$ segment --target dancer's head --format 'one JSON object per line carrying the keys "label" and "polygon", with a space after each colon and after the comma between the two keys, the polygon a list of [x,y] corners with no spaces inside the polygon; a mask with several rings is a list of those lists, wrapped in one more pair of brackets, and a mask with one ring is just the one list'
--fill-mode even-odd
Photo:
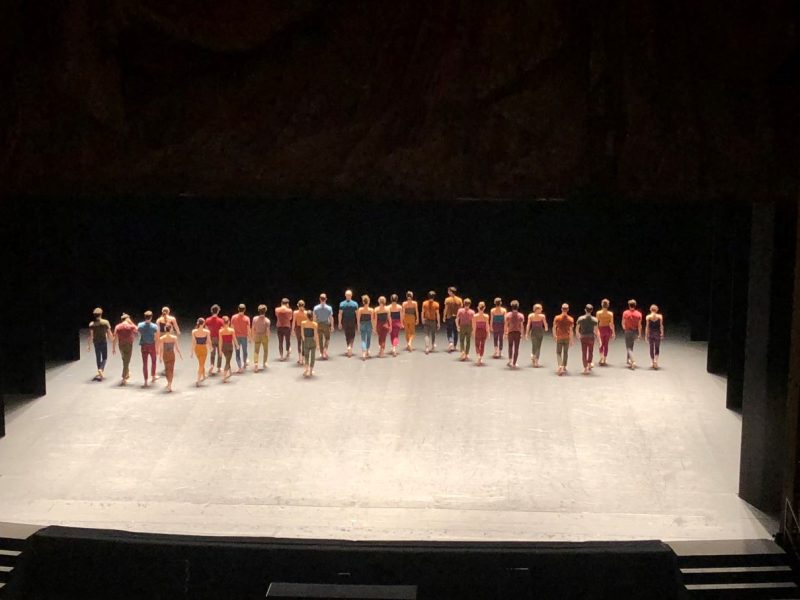
{"label": "dancer's head", "polygon": [[480,312],[484,312],[486,305],[484,301],[480,301],[478,304],[478,311]]}
{"label": "dancer's head", "polygon": [[348,301],[352,299],[353,295],[353,294],[352,290],[349,289],[345,291],[345,297]]}
{"label": "dancer's head", "polygon": [[399,299],[397,294],[391,294],[390,299],[392,303],[396,303],[398,300]]}
{"label": "dancer's head", "polygon": [[122,313],[120,320],[123,322],[129,321],[130,320],[130,316],[126,313]]}
{"label": "dancer's head", "polygon": [[305,306],[305,302],[302,299],[298,301],[297,304],[298,309],[300,309],[304,310]]}
{"label": "dancer's head", "polygon": [[222,317],[223,323],[226,327],[227,326],[229,325],[230,321],[229,317],[226,315],[225,315]]}
{"label": "dancer's head", "polygon": [[469,298],[465,298],[463,302],[463,303],[465,307],[469,307],[471,304],[471,299]]}
{"label": "dancer's head", "polygon": [[610,305],[610,301],[607,299],[603,299],[601,302],[601,307],[604,309],[608,309]]}
{"label": "dancer's head", "polygon": [[539,303],[537,303],[533,305],[533,312],[536,313],[541,313],[543,309],[542,305]]}
{"label": "dancer's head", "polygon": [[203,327],[205,323],[205,319],[201,317],[202,318],[198,318],[196,322],[196,326],[197,328],[201,328]]}
{"label": "dancer's head", "polygon": [[369,306],[370,302],[370,298],[367,294],[361,296],[361,298],[363,306]]}
{"label": "dancer's head", "polygon": [[385,296],[379,296],[378,301],[380,306],[385,306],[386,302],[386,300]]}
{"label": "dancer's head", "polygon": [[453,296],[456,294],[457,290],[458,289],[454,286],[450,286],[447,290],[448,295]]}
{"label": "dancer's head", "polygon": [[245,304],[241,303],[238,306],[238,312],[242,314],[245,312],[246,308]]}
{"label": "dancer's head", "polygon": [[284,297],[281,301],[281,305],[285,307],[288,307],[290,303],[290,301],[289,299]]}
{"label": "dancer's head", "polygon": [[413,300],[414,296],[413,292],[411,291],[407,291],[406,294],[406,298],[409,300]]}
{"label": "dancer's head", "polygon": [[569,310],[569,306],[567,303],[563,303],[561,306],[561,310],[563,314],[567,314]]}
{"label": "dancer's head", "polygon": [[502,303],[502,299],[500,297],[496,297],[493,302],[496,307],[500,307]]}
{"label": "dancer's head", "polygon": [[213,315],[217,316],[221,309],[219,305],[217,304],[215,304],[211,306],[210,310],[212,315]]}
{"label": "dancer's head", "polygon": [[148,310],[144,312],[143,315],[146,321],[148,322],[152,320],[153,315],[152,311]]}
{"label": "dancer's head", "polygon": [[161,310],[162,316],[166,317],[170,315],[170,308],[166,306],[163,306]]}
{"label": "dancer's head", "polygon": [[434,290],[430,290],[428,293],[428,298],[431,300],[435,300],[436,296],[436,292]]}
{"label": "dancer's head", "polygon": [[628,305],[629,309],[633,310],[636,309],[637,305],[637,303],[635,299],[631,299],[628,301]]}
{"label": "dancer's head", "polygon": [[259,315],[266,315],[267,310],[267,306],[264,304],[260,304],[258,307],[258,311]]}
{"label": "dancer's head", "polygon": [[512,300],[510,304],[510,307],[512,311],[517,311],[519,308],[519,301],[517,300]]}
{"label": "dancer's head", "polygon": [[313,319],[314,315],[312,310],[307,310],[305,314],[306,314],[306,316],[309,321],[313,321]]}
{"label": "dancer's head", "polygon": [[588,303],[585,307],[585,312],[588,316],[589,315],[593,312],[594,308],[593,305],[589,304]]}
{"label": "dancer's head", "polygon": [[102,308],[98,307],[93,310],[93,316],[95,320],[100,320],[98,319],[102,318],[103,312]]}
{"label": "dancer's head", "polygon": [[658,312],[659,309],[657,305],[653,304],[650,307],[650,312],[654,314]]}
{"label": "dancer's head", "polygon": [[321,293],[319,298],[320,302],[320,303],[325,304],[327,300],[327,296],[325,293]]}

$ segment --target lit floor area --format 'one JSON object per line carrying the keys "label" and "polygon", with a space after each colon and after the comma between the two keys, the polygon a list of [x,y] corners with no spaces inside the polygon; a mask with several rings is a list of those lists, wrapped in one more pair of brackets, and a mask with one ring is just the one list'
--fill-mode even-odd
{"label": "lit floor area", "polygon": [[[624,369],[624,344],[618,339],[611,348],[611,365],[581,376],[578,346],[572,349],[569,375],[556,377],[554,342],[545,342],[542,369],[530,368],[528,343],[523,344],[520,370],[507,370],[504,360],[490,360],[483,369],[442,351],[426,356],[420,351],[366,361],[344,357],[341,333],[334,336],[330,361],[318,361],[315,378],[306,381],[294,360],[278,362],[274,336],[269,370],[236,376],[226,385],[214,376],[197,389],[194,385],[196,363],[190,359],[184,333],[184,361],[178,361],[175,393],[165,394],[163,377],[154,388],[141,389],[141,358],[135,351],[131,386],[119,387],[120,356],[111,358],[106,382],[93,382],[94,357],[86,352],[81,361],[49,369],[47,397],[13,402],[7,420],[7,437],[0,441],[0,522],[54,524],[159,532],[354,539],[575,541],[639,539],[688,540],[770,538],[777,524],[737,497],[741,417],[725,409],[725,380],[705,373],[706,344],[665,339],[660,371]],[[649,364],[646,345],[640,344],[636,356],[641,367]]]}

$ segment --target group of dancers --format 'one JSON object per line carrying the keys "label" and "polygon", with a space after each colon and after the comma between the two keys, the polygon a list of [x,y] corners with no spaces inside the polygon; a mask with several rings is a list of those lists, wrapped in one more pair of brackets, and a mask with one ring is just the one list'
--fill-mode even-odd
{"label": "group of dancers", "polygon": [[[492,335],[494,348],[493,359],[501,358],[505,340],[508,348],[508,367],[516,370],[522,337],[531,341],[531,364],[538,369],[542,342],[546,333],[551,332],[556,344],[558,376],[566,374],[570,346],[580,341],[584,375],[594,368],[594,347],[599,342],[600,366],[608,365],[609,342],[616,338],[615,318],[608,299],[603,299],[597,313],[591,304],[586,304],[582,315],[575,319],[569,313],[570,307],[565,302],[550,326],[541,304],[534,304],[527,317],[521,312],[519,300],[512,300],[507,309],[500,298],[495,298],[491,310],[481,300],[473,310],[471,299],[458,297],[456,287],[450,287],[441,307],[435,291],[430,291],[420,306],[410,290],[401,304],[397,294],[379,297],[374,308],[368,295],[361,296],[361,305],[353,300],[353,292],[348,289],[338,307],[338,327],[345,335],[347,356],[352,357],[357,332],[360,337],[361,359],[369,360],[373,334],[378,336],[379,358],[386,356],[387,338],[391,343],[390,355],[397,356],[401,330],[405,335],[406,351],[412,352],[418,325],[424,329],[425,354],[437,351],[436,334],[445,325],[449,352],[460,351],[460,361],[469,361],[473,338],[478,366],[482,366],[487,338]],[[122,386],[129,381],[133,345],[137,337],[143,361],[144,387],[157,379],[156,360],[163,362],[168,391],[172,391],[176,357],[183,358],[179,341],[180,327],[168,306],[154,322],[152,311],[145,311],[143,320],[137,324],[124,312],[115,328],[105,319],[101,308],[95,308],[89,330],[87,352],[94,347],[97,369],[95,380],[103,380],[110,341],[113,355],[119,350],[123,361]],[[268,307],[262,303],[251,320],[243,303],[233,316],[219,315],[221,308],[216,304],[210,308],[210,316],[198,319],[192,332],[190,355],[198,360],[197,386],[209,376],[221,373],[223,382],[228,382],[232,374],[232,360],[234,356],[239,374],[249,367],[248,348],[252,342],[254,353],[253,367],[256,372],[268,366],[272,321],[267,317]],[[297,364],[305,366],[304,377],[313,376],[317,353],[327,361],[331,335],[337,326],[333,308],[323,292],[317,305],[309,310],[301,299],[293,310],[287,297],[274,310],[280,360],[285,361],[291,357],[293,334],[297,345]],[[646,338],[649,344],[652,369],[658,369],[661,341],[664,335],[664,319],[654,303],[645,318],[638,309],[636,300],[630,299],[621,319],[627,353],[627,368],[636,369],[633,351],[636,340]],[[208,372],[205,365],[210,356]]]}

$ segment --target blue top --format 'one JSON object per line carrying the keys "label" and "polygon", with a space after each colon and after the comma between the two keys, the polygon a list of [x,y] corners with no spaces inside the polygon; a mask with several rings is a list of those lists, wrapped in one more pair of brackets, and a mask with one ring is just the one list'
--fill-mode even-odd
{"label": "blue top", "polygon": [[340,303],[339,308],[342,315],[343,320],[347,320],[351,321],[356,319],[356,312],[358,308],[358,304],[352,300],[345,300]]}
{"label": "blue top", "polygon": [[151,322],[143,321],[138,324],[138,330],[140,335],[139,342],[140,345],[151,344],[155,344],[155,338],[158,328],[156,324]]}
{"label": "blue top", "polygon": [[313,338],[314,336],[314,329],[311,327],[307,327],[303,328],[304,337],[307,338]]}
{"label": "blue top", "polygon": [[330,318],[333,314],[333,310],[331,306],[327,304],[319,304],[314,307],[313,312],[318,323],[328,324]]}

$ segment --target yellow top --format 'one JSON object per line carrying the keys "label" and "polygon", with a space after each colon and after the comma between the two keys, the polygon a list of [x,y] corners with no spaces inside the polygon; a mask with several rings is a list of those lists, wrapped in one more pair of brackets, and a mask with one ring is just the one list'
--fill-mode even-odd
{"label": "yellow top", "polygon": [[596,316],[599,326],[610,326],[613,321],[613,312],[606,309],[602,309],[596,312]]}

